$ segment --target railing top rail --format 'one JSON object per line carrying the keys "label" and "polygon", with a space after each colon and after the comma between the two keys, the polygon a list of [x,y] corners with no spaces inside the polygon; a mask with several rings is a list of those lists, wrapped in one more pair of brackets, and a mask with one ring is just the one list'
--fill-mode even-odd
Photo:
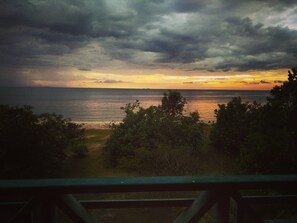
{"label": "railing top rail", "polygon": [[199,190],[220,190],[259,189],[292,189],[297,188],[297,175],[247,175],[243,176],[177,176],[155,177],[120,177],[98,178],[94,178],[66,179],[62,178],[56,179],[37,179],[15,180],[0,180],[0,193],[19,193],[30,192],[35,193],[47,191],[51,191],[55,193],[69,193],[118,192],[134,192],[157,191],[176,191]]}

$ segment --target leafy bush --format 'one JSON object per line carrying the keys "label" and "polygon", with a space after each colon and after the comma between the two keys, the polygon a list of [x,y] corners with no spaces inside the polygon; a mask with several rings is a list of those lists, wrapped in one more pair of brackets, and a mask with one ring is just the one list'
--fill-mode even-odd
{"label": "leafy bush", "polygon": [[260,105],[255,102],[253,103],[243,103],[240,97],[232,99],[227,105],[223,104],[219,104],[219,109],[214,111],[217,119],[210,136],[213,143],[218,150],[224,153],[238,156],[240,153],[240,148],[243,143],[247,133],[250,128],[250,123],[253,118],[254,112],[258,109]]}
{"label": "leafy bush", "polygon": [[141,107],[138,101],[132,104],[127,104],[123,109],[127,115],[119,125],[113,125],[111,135],[106,144],[104,151],[106,159],[108,165],[115,166],[119,166],[139,172],[155,172],[166,169],[168,169],[167,173],[174,174],[177,164],[180,160],[173,161],[172,153],[180,154],[173,159],[177,159],[186,153],[197,154],[202,141],[202,127],[199,121],[199,116],[197,112],[192,113],[188,116],[183,116],[184,106],[186,101],[179,92],[169,91],[168,94],[164,94],[161,105],[157,106],[151,106],[148,108]]}
{"label": "leafy bush", "polygon": [[0,178],[25,178],[46,177],[50,177],[57,174],[60,167],[63,161],[66,157],[66,152],[77,153],[81,154],[86,148],[83,143],[84,131],[79,125],[73,123],[59,115],[53,114],[45,114],[37,115],[33,114],[31,106],[17,107],[11,107],[7,105],[0,105],[0,143],[1,147],[0,152]]}
{"label": "leafy bush", "polygon": [[288,81],[284,82],[281,86],[275,86],[271,91],[271,97],[268,98],[268,103],[259,109],[252,124],[242,149],[241,162],[245,172],[252,173],[282,174],[297,173],[297,102],[297,69],[293,68],[289,73],[288,77]]}
{"label": "leafy bush", "polygon": [[233,154],[239,156],[240,163],[245,173],[285,174],[292,173],[297,173],[297,78],[297,69],[293,67],[292,72],[289,70],[288,80],[280,86],[275,86],[271,91],[271,97],[267,98],[267,103],[262,106],[258,104],[242,103],[240,98],[235,98],[226,105],[219,105],[219,109],[215,111],[217,117],[217,121],[214,126],[211,136],[212,142],[219,150],[229,154]]}
{"label": "leafy bush", "polygon": [[296,171],[296,152],[293,151],[291,145],[292,139],[289,133],[286,123],[286,113],[282,110],[278,110],[268,105],[264,105],[258,112],[256,118],[253,122],[248,133],[247,134],[244,142],[241,147],[241,151],[240,162],[243,168],[244,172],[254,174],[262,173],[263,174],[273,174],[292,173],[294,168]]}

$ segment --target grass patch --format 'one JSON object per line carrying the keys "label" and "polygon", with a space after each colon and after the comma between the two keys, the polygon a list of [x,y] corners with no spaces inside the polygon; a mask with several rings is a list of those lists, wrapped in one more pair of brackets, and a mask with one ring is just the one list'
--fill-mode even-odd
{"label": "grass patch", "polygon": [[[140,175],[132,170],[125,170],[122,168],[109,168],[105,166],[102,154],[102,149],[111,133],[111,129],[87,129],[85,141],[89,151],[85,157],[70,157],[65,161],[63,169],[61,172],[60,177],[71,178],[83,178],[100,177],[123,176],[133,176]],[[197,157],[189,156],[185,156],[186,161],[184,163],[192,169],[191,171],[185,171],[184,173],[180,173],[177,175],[232,175],[236,174],[235,170],[238,170],[238,163],[233,157],[229,157],[220,153],[210,144],[209,137],[209,133],[211,129],[212,125],[204,125],[205,137],[204,144],[202,147],[200,152]]]}
{"label": "grass patch", "polygon": [[109,129],[88,129],[85,131],[86,137],[85,141],[88,147],[89,146],[95,144],[101,144],[105,143],[105,142],[108,138],[111,132],[111,130]]}
{"label": "grass patch", "polygon": [[107,129],[86,129],[86,135],[85,142],[88,148],[88,152],[86,156],[80,157],[69,157],[64,163],[63,168],[61,172],[59,177],[66,178],[87,178],[100,177],[123,176],[128,176],[130,173],[117,169],[111,169],[106,167],[103,160],[102,153],[102,148],[104,144],[108,138],[111,130]]}

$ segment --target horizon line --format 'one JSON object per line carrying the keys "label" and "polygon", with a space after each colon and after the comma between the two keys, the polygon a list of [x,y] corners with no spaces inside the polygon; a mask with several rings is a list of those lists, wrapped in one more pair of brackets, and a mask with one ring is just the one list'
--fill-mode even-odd
{"label": "horizon line", "polygon": [[271,89],[210,89],[212,88],[206,89],[202,89],[184,88],[132,88],[134,87],[128,88],[116,88],[92,87],[78,87],[60,86],[0,86],[0,88],[55,88],[74,89],[100,89],[109,90],[107,89],[116,90],[169,90],[167,91],[172,90],[193,91],[271,91]]}

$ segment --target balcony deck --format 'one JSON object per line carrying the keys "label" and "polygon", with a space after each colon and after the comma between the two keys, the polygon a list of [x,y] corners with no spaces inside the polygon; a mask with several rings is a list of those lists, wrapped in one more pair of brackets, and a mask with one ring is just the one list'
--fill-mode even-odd
{"label": "balcony deck", "polygon": [[[184,222],[198,222],[210,209],[214,209],[214,221],[222,223],[231,222],[229,215],[233,216],[232,222],[297,222],[292,219],[264,219],[253,207],[254,204],[265,204],[290,203],[296,206],[297,196],[297,175],[257,175],[255,176],[191,176],[169,177],[123,177],[107,178],[85,179],[47,179],[25,180],[0,180],[0,212],[1,222],[60,222],[58,218],[57,209],[63,212],[74,222],[99,222],[99,220],[89,213],[89,209],[120,208],[139,208],[148,207],[152,208],[167,207],[186,207],[183,211],[177,214],[176,218],[173,222],[177,223]],[[163,193],[174,192],[186,192],[188,191],[198,192],[191,197],[176,197],[164,198],[161,197],[129,199],[99,199],[82,200],[78,198],[77,194],[92,194],[137,193],[141,196],[145,192],[158,192],[158,196]]]}

